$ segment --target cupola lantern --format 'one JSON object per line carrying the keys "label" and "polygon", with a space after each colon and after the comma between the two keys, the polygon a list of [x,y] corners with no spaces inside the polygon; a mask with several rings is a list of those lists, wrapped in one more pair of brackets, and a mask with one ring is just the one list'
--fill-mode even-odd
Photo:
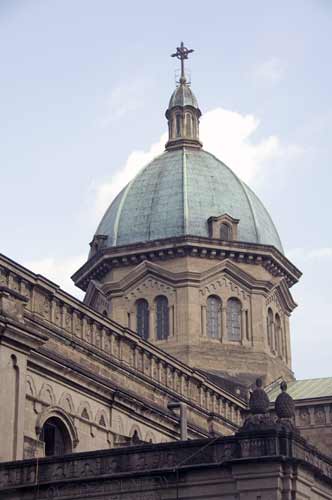
{"label": "cupola lantern", "polygon": [[177,86],[171,97],[168,108],[166,112],[166,117],[168,121],[169,137],[166,147],[167,150],[174,149],[178,149],[184,147],[201,148],[202,144],[199,139],[199,120],[201,112],[198,106],[197,100],[192,91],[189,83],[186,77],[184,67],[184,60],[188,58],[188,54],[193,52],[193,49],[189,49],[184,46],[182,41],[180,47],[177,47],[177,51],[171,56],[178,58],[181,62],[181,75]]}

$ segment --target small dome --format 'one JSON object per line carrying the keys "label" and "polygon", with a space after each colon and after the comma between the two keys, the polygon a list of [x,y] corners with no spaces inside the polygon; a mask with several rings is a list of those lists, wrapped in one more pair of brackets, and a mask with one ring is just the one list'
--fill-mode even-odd
{"label": "small dome", "polygon": [[111,247],[187,235],[202,237],[209,237],[208,218],[227,214],[235,219],[239,219],[237,235],[237,240],[245,242],[272,245],[282,252],[282,245],[275,227],[266,209],[251,189],[236,176],[232,170],[214,156],[202,149],[183,148],[166,151],[147,165],[119,194],[107,210],[97,230],[95,235],[105,235],[105,247]]}
{"label": "small dome", "polygon": [[170,99],[168,109],[169,110],[174,107],[179,106],[181,107],[186,106],[191,106],[198,109],[198,103],[196,98],[191,89],[187,83],[181,83],[174,91]]}

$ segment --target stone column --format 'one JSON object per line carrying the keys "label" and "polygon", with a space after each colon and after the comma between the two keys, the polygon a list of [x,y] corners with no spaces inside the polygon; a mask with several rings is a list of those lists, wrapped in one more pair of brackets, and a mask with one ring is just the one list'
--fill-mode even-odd
{"label": "stone column", "polygon": [[310,425],[313,425],[315,421],[314,412],[314,407],[310,407],[308,408],[309,412],[310,420]]}
{"label": "stone column", "polygon": [[169,307],[169,336],[172,337],[174,336],[174,307],[175,306],[171,305]]}
{"label": "stone column", "polygon": [[271,325],[272,344],[272,350],[275,354],[277,352],[276,345],[276,335],[275,322],[273,321]]}
{"label": "stone column", "polygon": [[241,308],[241,344],[247,343],[246,342],[246,328],[245,313],[245,309],[243,308]]}
{"label": "stone column", "polygon": [[205,337],[207,336],[206,313],[206,306],[202,305],[201,308],[201,332],[203,337]]}
{"label": "stone column", "polygon": [[285,345],[285,356],[286,362],[288,367],[291,368],[291,348],[290,341],[289,322],[289,317],[285,314],[284,313],[283,322],[284,326],[283,331],[284,329]]}
{"label": "stone column", "polygon": [[149,307],[149,335],[150,341],[152,341],[156,340],[156,335],[155,322],[156,324],[155,317],[155,313],[156,313],[154,304]]}
{"label": "stone column", "polygon": [[221,340],[222,342],[226,340],[227,338],[227,310],[226,306],[223,305],[221,310],[222,314],[222,318],[221,325],[222,323],[221,330]]}

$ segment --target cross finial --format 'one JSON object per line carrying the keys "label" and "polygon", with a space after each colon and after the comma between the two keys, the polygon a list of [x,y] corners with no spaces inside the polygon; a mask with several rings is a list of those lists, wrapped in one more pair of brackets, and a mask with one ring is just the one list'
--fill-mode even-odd
{"label": "cross finial", "polygon": [[195,51],[193,49],[189,49],[185,47],[183,42],[181,42],[180,47],[177,47],[177,49],[175,53],[170,56],[172,57],[176,57],[181,60],[181,74],[180,83],[185,83],[186,79],[184,69],[184,60],[189,58],[188,57],[188,53],[189,54]]}

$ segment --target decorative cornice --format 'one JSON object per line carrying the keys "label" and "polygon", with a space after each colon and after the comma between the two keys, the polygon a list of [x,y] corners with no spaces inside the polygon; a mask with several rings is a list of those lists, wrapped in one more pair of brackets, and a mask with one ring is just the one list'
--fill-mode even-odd
{"label": "decorative cornice", "polygon": [[253,264],[260,264],[274,276],[284,277],[289,287],[296,283],[302,274],[284,255],[273,246],[236,241],[220,242],[220,240],[202,237],[187,236],[183,237],[170,238],[141,243],[103,249],[86,262],[72,277],[76,285],[85,291],[91,279],[101,280],[112,268],[130,265],[136,265],[143,261],[155,261],[187,256],[222,260],[226,259]]}

